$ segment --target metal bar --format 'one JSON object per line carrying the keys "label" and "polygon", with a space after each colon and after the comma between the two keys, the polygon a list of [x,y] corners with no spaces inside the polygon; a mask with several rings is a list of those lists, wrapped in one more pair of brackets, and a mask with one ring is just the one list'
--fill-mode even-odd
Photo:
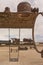
{"label": "metal bar", "polygon": [[20,27],[19,29],[19,40],[18,51],[18,60],[19,58],[19,52],[20,40]]}
{"label": "metal bar", "polygon": [[[19,44],[20,46],[20,27],[19,29]],[[19,46],[18,47],[18,59],[19,57]]]}
{"label": "metal bar", "polygon": [[34,38],[34,26],[32,29],[32,36],[33,40],[34,48],[38,53],[42,53],[37,49]]}
{"label": "metal bar", "polygon": [[10,60],[10,28],[8,28],[9,36],[9,62]]}

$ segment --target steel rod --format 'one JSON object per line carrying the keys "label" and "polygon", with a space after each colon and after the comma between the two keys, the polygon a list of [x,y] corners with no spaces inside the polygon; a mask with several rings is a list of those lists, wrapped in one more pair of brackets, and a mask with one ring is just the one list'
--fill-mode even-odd
{"label": "steel rod", "polygon": [[8,28],[9,36],[9,62],[10,60],[10,28]]}
{"label": "steel rod", "polygon": [[42,52],[38,50],[35,43],[34,34],[34,26],[32,29],[32,36],[33,40],[34,48],[38,53],[40,53]]}

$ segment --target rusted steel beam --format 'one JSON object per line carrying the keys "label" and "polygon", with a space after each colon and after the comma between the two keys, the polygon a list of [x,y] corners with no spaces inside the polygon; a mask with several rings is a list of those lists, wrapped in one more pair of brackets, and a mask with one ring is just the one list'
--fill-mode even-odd
{"label": "rusted steel beam", "polygon": [[24,12],[19,13],[21,12],[11,13],[12,12],[8,13],[2,12],[0,14],[0,28],[32,28],[34,25],[36,18],[38,15],[38,13],[26,12],[22,13]]}

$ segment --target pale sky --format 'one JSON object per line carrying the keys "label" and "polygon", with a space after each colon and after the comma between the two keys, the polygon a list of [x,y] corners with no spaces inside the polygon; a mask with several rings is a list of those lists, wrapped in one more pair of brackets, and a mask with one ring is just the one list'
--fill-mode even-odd
{"label": "pale sky", "polygon": [[[43,13],[43,0],[0,0],[0,12],[3,12],[6,6],[10,7],[10,9],[12,12],[16,12],[17,10],[17,6],[20,2],[24,1],[23,2],[25,1],[31,3],[31,6],[34,7],[38,7],[40,12],[41,10]],[[35,27],[35,39],[36,43],[38,41],[43,41],[43,17],[40,15],[39,15],[36,20]],[[32,38],[31,35],[32,37],[31,32],[32,34],[32,30],[26,29],[22,29],[20,35],[21,33],[21,38],[20,36],[21,39],[26,38]],[[9,38],[8,36],[9,32],[8,34],[8,29],[0,29],[0,40],[8,40]],[[13,30],[9,30],[12,31],[10,33],[11,37],[15,37],[19,38],[19,29],[15,30],[11,29]]]}

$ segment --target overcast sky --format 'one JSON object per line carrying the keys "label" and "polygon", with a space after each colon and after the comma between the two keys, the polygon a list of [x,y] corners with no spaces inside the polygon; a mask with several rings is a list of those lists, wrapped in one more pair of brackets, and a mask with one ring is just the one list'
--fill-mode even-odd
{"label": "overcast sky", "polygon": [[[16,12],[17,10],[17,6],[20,2],[24,1],[23,2],[25,1],[30,3],[32,7],[38,7],[39,9],[39,11],[43,11],[43,0],[0,0],[0,12],[3,12],[5,8],[6,7],[10,7],[10,9],[12,12]],[[40,14],[37,18],[35,25],[35,41],[43,41],[43,18]],[[9,39],[8,36],[8,29],[0,29],[0,40],[4,40],[7,39],[5,40]],[[23,37],[30,38],[31,38],[32,35],[30,34],[32,33],[31,30],[27,30],[29,29],[25,30],[23,30],[25,29],[21,30],[21,39],[23,39]],[[19,35],[19,29],[15,30],[11,30],[11,34],[10,32],[11,37],[17,37],[18,39]],[[17,33],[17,31],[18,31],[18,32]],[[30,31],[30,32],[29,33],[29,31]]]}

